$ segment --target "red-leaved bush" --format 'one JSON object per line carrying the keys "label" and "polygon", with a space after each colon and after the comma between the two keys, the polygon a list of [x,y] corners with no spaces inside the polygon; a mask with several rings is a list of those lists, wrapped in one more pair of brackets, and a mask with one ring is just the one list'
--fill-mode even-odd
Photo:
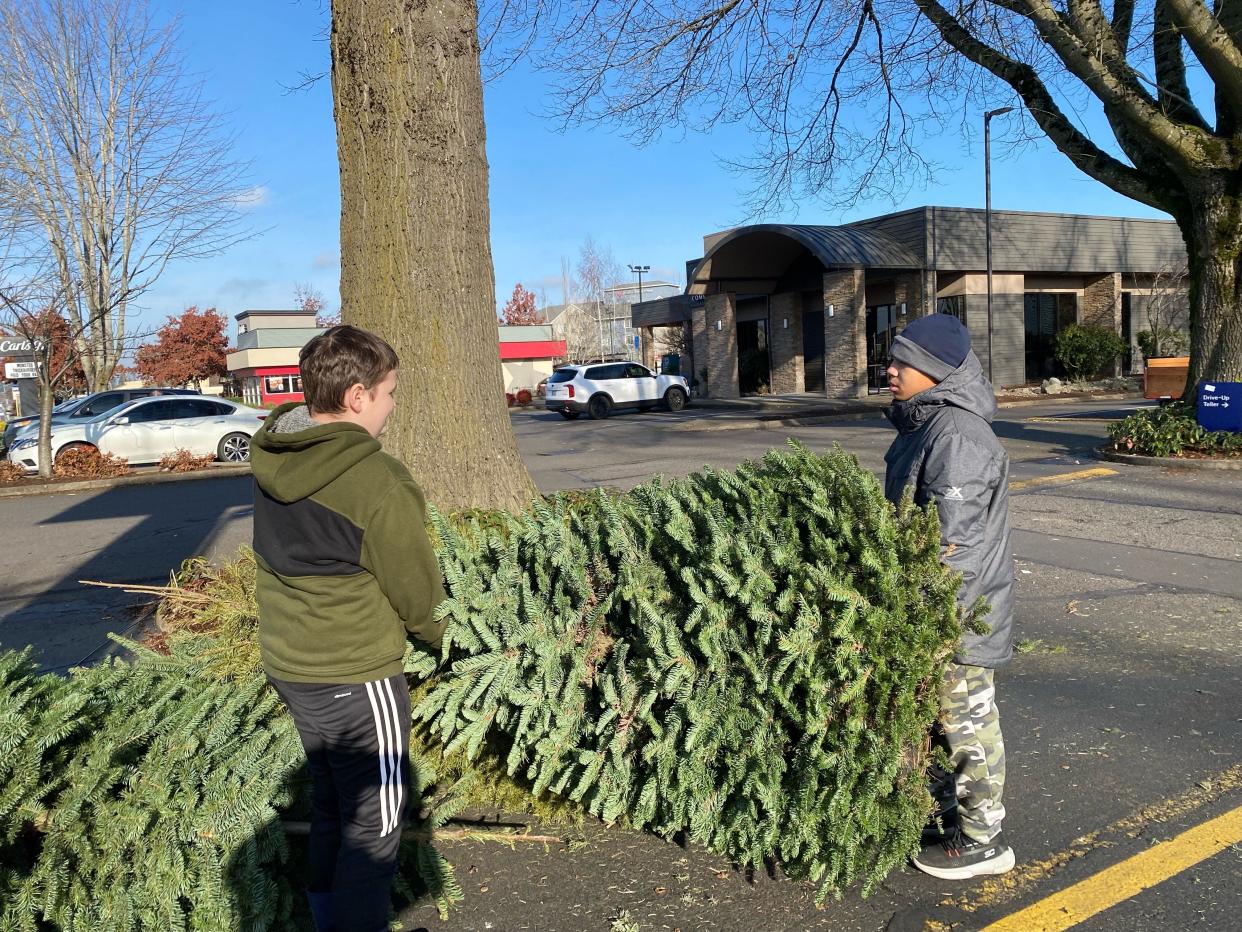
{"label": "red-leaved bush", "polygon": [[197,457],[189,451],[184,449],[178,449],[163,456],[159,463],[159,471],[166,472],[181,473],[209,468],[216,458],[212,452]]}
{"label": "red-leaved bush", "polygon": [[103,454],[94,446],[83,446],[64,450],[57,458],[53,466],[53,475],[57,477],[88,478],[108,478],[126,475],[130,472],[127,460],[108,454]]}

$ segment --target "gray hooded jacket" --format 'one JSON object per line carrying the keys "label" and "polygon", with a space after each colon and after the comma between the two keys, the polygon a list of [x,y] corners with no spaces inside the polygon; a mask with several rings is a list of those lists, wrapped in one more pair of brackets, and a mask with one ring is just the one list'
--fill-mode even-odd
{"label": "gray hooded jacket", "polygon": [[997,408],[993,391],[973,350],[961,365],[933,387],[904,402],[897,402],[885,412],[899,433],[886,455],[886,498],[897,503],[907,485],[914,486],[914,501],[921,506],[934,501],[939,514],[945,563],[964,576],[958,602],[968,607],[982,594],[992,608],[984,620],[991,630],[985,635],[966,633],[955,657],[957,663],[996,668],[1010,661],[1012,654],[1013,576],[1008,509],[1009,458],[990,426]]}

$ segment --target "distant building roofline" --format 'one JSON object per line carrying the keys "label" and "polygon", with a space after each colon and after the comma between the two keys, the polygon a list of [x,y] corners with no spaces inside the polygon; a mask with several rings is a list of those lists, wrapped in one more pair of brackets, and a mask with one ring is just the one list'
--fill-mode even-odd
{"label": "distant building roofline", "polygon": [[[1033,211],[998,208],[993,207],[991,211],[993,217],[1000,215],[1050,217],[1166,224],[1176,224],[1172,218],[1137,217],[1126,215],[1087,214],[1071,212]],[[880,220],[932,210],[982,214],[986,213],[985,208],[976,207],[927,204],[840,224],[843,226]]]}
{"label": "distant building roofline", "polygon": [[235,315],[235,320],[239,320],[251,315],[274,316],[315,316],[316,312],[301,310],[275,310],[247,309]]}

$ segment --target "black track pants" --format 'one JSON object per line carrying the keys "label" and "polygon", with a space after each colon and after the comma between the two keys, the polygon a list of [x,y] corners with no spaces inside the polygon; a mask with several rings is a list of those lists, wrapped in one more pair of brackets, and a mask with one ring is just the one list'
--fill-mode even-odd
{"label": "black track pants", "polygon": [[378,932],[387,928],[390,893],[410,791],[408,745],[410,726],[410,699],[406,679],[401,675],[366,683],[340,685],[299,683],[270,679],[291,712],[305,750],[313,783],[313,807],[310,836],[308,892],[332,892],[332,932]]}

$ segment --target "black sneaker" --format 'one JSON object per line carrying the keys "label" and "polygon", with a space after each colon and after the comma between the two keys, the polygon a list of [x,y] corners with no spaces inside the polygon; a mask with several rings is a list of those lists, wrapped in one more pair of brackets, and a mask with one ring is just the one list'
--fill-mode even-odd
{"label": "black sneaker", "polygon": [[979,842],[958,831],[954,836],[937,845],[926,847],[913,858],[913,864],[922,871],[937,878],[952,880],[963,880],[981,876],[1005,874],[1015,866],[1015,857],[1013,851],[1003,843],[1001,835],[988,842]]}

